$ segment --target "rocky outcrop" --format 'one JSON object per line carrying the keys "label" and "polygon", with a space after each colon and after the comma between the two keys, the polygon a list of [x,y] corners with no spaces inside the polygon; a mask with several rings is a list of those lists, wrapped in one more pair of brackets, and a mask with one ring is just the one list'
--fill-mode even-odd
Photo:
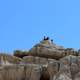
{"label": "rocky outcrop", "polygon": [[46,64],[35,64],[31,63],[25,64],[21,65],[23,64],[9,65],[0,66],[0,80],[80,80],[80,63],[79,65],[80,61],[80,57],[77,57],[70,55],[71,56],[67,56],[63,58],[58,61],[59,60],[49,59],[48,58],[48,63]]}
{"label": "rocky outcrop", "polygon": [[33,47],[33,48],[29,50],[29,54],[33,56],[43,57],[48,58],[56,59],[59,60],[59,59],[64,57],[70,55],[78,56],[79,55],[77,51],[72,48],[66,48],[66,49],[62,46],[58,46],[50,41],[48,40],[43,41],[45,40],[42,41],[34,46]]}
{"label": "rocky outcrop", "polygon": [[30,55],[35,56],[43,57],[48,58],[58,59],[64,57],[65,55],[65,51],[63,50],[65,50],[62,46],[58,46],[54,44],[47,40],[48,41],[42,41],[38,44],[37,44],[29,51]]}
{"label": "rocky outcrop", "polygon": [[[65,49],[64,47],[60,46],[58,46],[51,41],[47,38],[43,40],[39,43],[33,46],[27,53],[27,55],[25,51],[24,54],[20,51],[17,51],[16,55],[14,56],[13,55],[1,54],[0,55],[0,80],[80,80],[80,50],[79,52],[71,48],[69,48]],[[15,56],[17,55],[18,55],[17,57]],[[19,52],[19,55],[18,54]]]}

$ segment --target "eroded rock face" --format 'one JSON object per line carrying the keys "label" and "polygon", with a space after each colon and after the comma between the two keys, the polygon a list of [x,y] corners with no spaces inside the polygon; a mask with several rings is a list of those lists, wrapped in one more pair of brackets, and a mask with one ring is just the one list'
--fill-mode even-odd
{"label": "eroded rock face", "polygon": [[[46,41],[42,42],[36,45],[29,51],[31,55],[36,56],[42,57],[51,58],[58,59],[64,56],[65,56],[64,49],[63,47],[57,46],[56,45],[51,43],[52,42]],[[47,42],[47,45],[46,43]]]}
{"label": "eroded rock face", "polygon": [[61,46],[57,46],[57,45],[53,43],[48,40],[43,41],[45,40],[42,41],[34,46],[32,47],[34,48],[30,49],[29,53],[31,54],[29,55],[35,56],[42,57],[55,59],[59,60],[59,59],[69,55],[72,55],[77,56],[78,54],[79,53],[72,48],[69,48],[65,49],[65,48]]}
{"label": "eroded rock face", "polygon": [[[70,55],[70,56],[65,57],[60,60],[60,65],[59,72],[57,72],[57,76],[56,74],[54,78],[56,78],[53,80],[57,79],[55,80],[61,80],[59,79],[64,80],[75,80],[80,79],[79,76],[78,76],[80,71],[79,67],[80,68],[78,64],[79,64],[78,59],[77,57],[73,56]],[[77,75],[78,77],[76,77]],[[62,78],[64,79],[61,79]]]}
{"label": "eroded rock face", "polygon": [[78,53],[74,49],[70,48],[65,49],[64,47],[60,46],[58,46],[50,41],[46,39],[44,40],[43,40],[38,44],[32,47],[34,48],[30,49],[27,55],[28,56],[22,57],[24,58],[19,58],[14,56],[1,54],[0,57],[0,80],[80,80],[80,57]]}
{"label": "eroded rock face", "polygon": [[71,56],[67,56],[59,60],[51,59],[47,59],[48,62],[45,64],[35,64],[31,63],[23,65],[20,64],[16,65],[5,65],[0,67],[0,80],[43,80],[41,79],[48,80],[80,80],[80,72],[79,61],[80,59],[77,57],[70,55]]}

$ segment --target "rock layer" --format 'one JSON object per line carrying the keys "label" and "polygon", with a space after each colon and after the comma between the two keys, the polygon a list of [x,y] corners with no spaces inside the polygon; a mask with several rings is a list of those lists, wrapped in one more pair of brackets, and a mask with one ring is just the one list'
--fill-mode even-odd
{"label": "rock layer", "polygon": [[[0,54],[0,80],[80,80],[80,57],[78,51],[74,50],[75,49],[69,48],[65,49],[64,47],[60,46],[58,46],[49,40],[45,40],[47,39],[43,40],[39,43],[32,47],[29,51],[26,56],[25,55],[22,59],[14,56],[4,54]],[[22,56],[21,52],[20,53]]]}

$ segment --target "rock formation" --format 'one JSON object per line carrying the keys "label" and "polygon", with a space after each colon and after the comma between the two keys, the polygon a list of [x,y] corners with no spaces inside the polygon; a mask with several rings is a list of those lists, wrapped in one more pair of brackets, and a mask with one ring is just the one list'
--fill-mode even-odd
{"label": "rock formation", "polygon": [[57,46],[59,45],[54,44],[53,40],[49,40],[49,38],[45,38],[44,36],[44,39],[39,43],[35,45],[27,52],[25,52],[25,54],[21,51],[22,52],[16,51],[15,53],[16,55],[12,56],[14,55],[0,54],[0,80],[80,80],[80,54],[79,54],[80,52],[75,50],[72,48],[67,48],[67,49],[62,46]]}

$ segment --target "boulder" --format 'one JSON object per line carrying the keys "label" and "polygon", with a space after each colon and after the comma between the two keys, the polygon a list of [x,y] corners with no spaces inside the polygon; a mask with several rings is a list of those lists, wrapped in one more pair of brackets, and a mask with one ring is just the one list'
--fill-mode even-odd
{"label": "boulder", "polygon": [[33,46],[32,50],[31,48],[29,52],[32,56],[36,56],[48,58],[59,59],[63,57],[64,56],[65,56],[64,48],[59,46],[55,46],[57,45],[50,43],[48,40],[49,44],[45,44],[47,43],[44,41],[45,43],[41,42],[38,44],[37,44],[34,46]]}

